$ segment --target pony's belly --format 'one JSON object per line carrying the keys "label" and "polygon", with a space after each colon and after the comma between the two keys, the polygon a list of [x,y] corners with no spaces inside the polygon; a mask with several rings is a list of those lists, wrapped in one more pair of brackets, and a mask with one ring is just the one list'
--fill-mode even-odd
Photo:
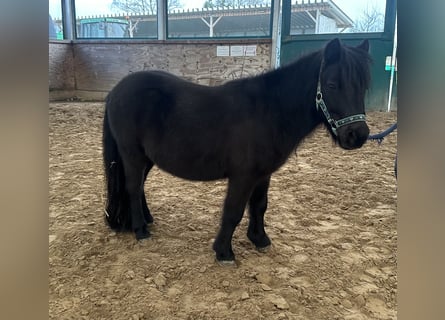
{"label": "pony's belly", "polygon": [[166,161],[155,161],[155,163],[160,169],[177,177],[188,180],[197,181],[209,181],[221,179],[228,177],[222,168],[222,167],[214,163],[193,163],[185,161],[179,161],[175,163],[170,163]]}

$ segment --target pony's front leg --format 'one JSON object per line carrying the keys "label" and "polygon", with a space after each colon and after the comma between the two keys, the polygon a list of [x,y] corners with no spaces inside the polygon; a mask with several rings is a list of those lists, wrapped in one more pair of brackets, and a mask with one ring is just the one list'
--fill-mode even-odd
{"label": "pony's front leg", "polygon": [[149,172],[153,166],[155,164],[150,160],[146,163],[146,168],[144,174],[144,179],[142,184],[141,197],[141,203],[145,222],[149,224],[153,223],[154,220],[147,205],[147,203],[144,190],[144,184],[147,178]]}
{"label": "pony's front leg", "polygon": [[228,189],[224,204],[220,229],[217,235],[213,246],[216,256],[217,261],[222,264],[233,264],[235,259],[235,258],[231,243],[234,231],[242,218],[246,204],[248,200],[252,189],[255,184],[249,179],[233,178],[229,178]]}
{"label": "pony's front leg", "polygon": [[128,153],[122,152],[121,157],[122,155],[125,175],[125,185],[130,205],[131,227],[135,234],[137,240],[147,238],[150,236],[144,216],[143,201],[146,207],[145,196],[141,196],[143,193],[143,185],[145,177],[144,173],[146,164],[144,160],[135,153]]}
{"label": "pony's front leg", "polygon": [[267,208],[268,199],[267,195],[270,182],[270,175],[259,182],[255,187],[249,200],[249,211],[250,217],[247,235],[250,240],[256,247],[260,251],[264,251],[270,246],[271,242],[265,231],[264,226],[264,215]]}

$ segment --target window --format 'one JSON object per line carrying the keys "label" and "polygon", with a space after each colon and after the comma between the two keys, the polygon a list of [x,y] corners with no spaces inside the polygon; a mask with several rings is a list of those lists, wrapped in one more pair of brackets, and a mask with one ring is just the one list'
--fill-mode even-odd
{"label": "window", "polygon": [[59,40],[63,40],[63,32],[62,15],[62,11],[61,0],[49,0],[49,39],[55,40],[55,39]]}
{"label": "window", "polygon": [[386,0],[366,0],[362,1],[352,0],[298,0],[291,3],[291,19],[290,34],[294,35],[301,34],[345,33],[372,32],[383,32],[384,27]]}
{"label": "window", "polygon": [[[74,8],[70,8],[63,14],[70,18],[73,10],[75,21],[73,26],[74,30],[69,30],[69,37],[73,36],[78,39],[98,38],[129,38],[158,39],[158,23],[162,23],[160,32],[159,39],[200,38],[257,37],[270,38],[272,21],[272,0],[73,0]],[[61,34],[62,23],[61,0],[50,0],[50,37],[54,37],[51,26],[57,24]],[[166,16],[158,17],[158,6],[166,4]],[[65,1],[68,7],[71,7],[71,1]]]}
{"label": "window", "polygon": [[168,9],[167,18],[168,22],[167,29],[169,38],[202,38],[243,37],[270,37],[271,33],[271,0],[167,0]]}
{"label": "window", "polygon": [[156,0],[75,0],[76,24],[76,38],[157,38],[157,7]]}

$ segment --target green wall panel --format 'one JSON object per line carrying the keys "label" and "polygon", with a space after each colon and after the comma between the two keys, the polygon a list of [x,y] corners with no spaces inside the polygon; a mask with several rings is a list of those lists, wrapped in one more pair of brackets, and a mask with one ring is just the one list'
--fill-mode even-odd
{"label": "green wall panel", "polygon": [[[370,51],[373,61],[371,68],[371,74],[372,80],[371,87],[367,95],[366,106],[367,110],[387,110],[387,106],[390,80],[390,72],[385,70],[385,65],[386,57],[392,55],[393,43],[392,39],[373,38],[369,39],[370,47]],[[330,39],[335,38],[335,35],[330,38],[320,39],[310,39],[294,40],[283,41],[281,47],[280,64],[283,65],[288,63],[307,53],[317,50],[323,47]],[[336,35],[344,44],[352,46],[358,45],[365,38],[361,37],[350,38],[350,34],[346,39],[340,35]],[[394,84],[393,89],[393,99],[391,105],[391,109],[396,109],[396,87]],[[397,80],[395,76],[394,81]]]}
{"label": "green wall panel", "polygon": [[[390,81],[390,71],[385,70],[386,56],[392,56],[393,46],[394,30],[397,0],[387,0],[386,4],[384,32],[378,33],[355,33],[323,34],[289,35],[290,17],[290,6],[291,0],[283,0],[283,8],[282,31],[280,54],[280,64],[284,65],[298,58],[303,55],[321,48],[330,40],[338,37],[344,44],[352,46],[358,45],[363,39],[368,39],[370,46],[370,51],[373,61],[371,68],[372,83],[366,99],[366,110],[387,110]],[[397,109],[397,72],[395,72],[391,106],[391,110]]]}

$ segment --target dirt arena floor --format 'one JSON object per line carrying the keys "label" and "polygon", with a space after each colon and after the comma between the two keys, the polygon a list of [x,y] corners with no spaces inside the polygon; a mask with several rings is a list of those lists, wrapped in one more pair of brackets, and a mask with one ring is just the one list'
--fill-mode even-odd
{"label": "dirt arena floor", "polygon": [[[200,183],[181,180],[153,168],[145,186],[149,205],[155,220],[151,228],[152,238],[139,243],[132,234],[116,234],[104,224],[104,190],[101,151],[101,134],[103,103],[50,103],[49,115],[49,319],[267,319],[396,319],[397,276],[396,272],[397,224],[396,208],[397,190],[394,168],[397,132],[392,133],[380,145],[371,141],[358,151],[344,151],[332,143],[325,129],[321,128],[308,138],[273,177],[269,193],[269,206],[266,216],[266,228],[273,245],[267,253],[257,252],[246,236],[247,214],[235,233],[233,243],[238,265],[234,267],[221,267],[215,261],[211,245],[219,224],[221,207],[226,187],[226,181]],[[372,112],[367,115],[372,134],[383,131],[396,121],[396,113]]]}

